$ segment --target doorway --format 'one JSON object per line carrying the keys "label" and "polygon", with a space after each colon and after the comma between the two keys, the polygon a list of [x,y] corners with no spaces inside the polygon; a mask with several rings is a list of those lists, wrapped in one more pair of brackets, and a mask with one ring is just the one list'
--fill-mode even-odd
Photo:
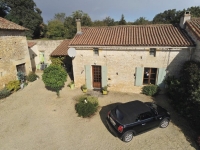
{"label": "doorway", "polygon": [[101,66],[92,66],[92,72],[93,80],[92,78],[93,84],[93,88],[101,88]]}

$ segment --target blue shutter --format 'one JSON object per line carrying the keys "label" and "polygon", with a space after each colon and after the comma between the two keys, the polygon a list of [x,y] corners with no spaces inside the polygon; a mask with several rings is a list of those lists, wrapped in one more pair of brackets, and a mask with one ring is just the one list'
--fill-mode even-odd
{"label": "blue shutter", "polygon": [[135,74],[136,77],[135,82],[135,86],[141,86],[143,83],[143,74],[144,68],[142,67],[137,67],[136,70],[136,76]]}
{"label": "blue shutter", "polygon": [[107,86],[107,66],[101,66],[101,70],[102,82],[102,87]]}
{"label": "blue shutter", "polygon": [[164,81],[166,74],[166,68],[158,68],[158,72],[157,85],[162,88],[164,88]]}
{"label": "blue shutter", "polygon": [[85,65],[85,75],[86,81],[86,85],[88,89],[91,89],[91,66],[89,65]]}

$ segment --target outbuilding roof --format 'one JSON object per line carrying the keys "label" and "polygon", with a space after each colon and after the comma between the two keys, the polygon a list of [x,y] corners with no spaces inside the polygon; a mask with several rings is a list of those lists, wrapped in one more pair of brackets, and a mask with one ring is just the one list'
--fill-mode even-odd
{"label": "outbuilding roof", "polygon": [[20,30],[25,31],[23,30],[28,30],[28,29],[19,25],[15,23],[5,19],[1,17],[0,18],[0,29],[13,30]]}
{"label": "outbuilding roof", "polygon": [[95,27],[82,27],[82,33],[76,34],[71,43],[70,46],[166,46],[183,47],[187,47],[194,46],[194,43],[186,33],[186,32],[178,27],[171,24],[157,24],[153,25],[139,25],[117,26]]}
{"label": "outbuilding roof", "polygon": [[68,48],[70,47],[68,47],[70,43],[71,40],[67,39],[68,40],[64,40],[50,55],[53,56],[64,56],[68,55]]}
{"label": "outbuilding roof", "polygon": [[200,41],[200,18],[192,18],[192,19],[187,21],[186,24],[196,36]]}

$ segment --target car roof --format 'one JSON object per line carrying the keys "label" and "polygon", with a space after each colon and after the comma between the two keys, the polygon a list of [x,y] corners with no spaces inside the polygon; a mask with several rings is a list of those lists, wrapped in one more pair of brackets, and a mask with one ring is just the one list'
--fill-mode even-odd
{"label": "car roof", "polygon": [[120,122],[124,124],[131,123],[135,121],[139,114],[144,113],[152,110],[144,103],[138,100],[136,100],[134,101],[128,102],[117,106],[116,109],[120,109],[119,110],[124,116],[122,120],[121,121],[119,120]]}

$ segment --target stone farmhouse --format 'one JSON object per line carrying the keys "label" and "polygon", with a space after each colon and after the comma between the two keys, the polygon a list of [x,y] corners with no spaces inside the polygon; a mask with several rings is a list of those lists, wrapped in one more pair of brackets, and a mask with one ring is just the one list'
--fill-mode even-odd
{"label": "stone farmhouse", "polygon": [[[171,75],[177,76],[184,62],[193,59],[194,55],[198,60],[199,54],[198,56],[199,47],[195,45],[199,39],[199,31],[196,36],[196,30],[192,30],[195,23],[195,19],[190,20],[190,13],[186,12],[180,22],[180,25],[164,24],[140,25],[120,26],[98,27],[81,27],[80,19],[77,19],[77,33],[68,46],[76,51],[76,56],[72,59],[74,80],[76,87],[80,87],[81,85],[86,84],[88,89],[99,89],[104,86],[108,85],[110,90],[113,90],[127,92],[140,91],[143,85],[154,84],[164,87],[163,81],[166,76]],[[187,32],[190,30],[191,34]],[[194,35],[194,38],[190,35]]]}
{"label": "stone farmhouse", "polygon": [[9,81],[18,79],[17,78],[17,72],[20,71],[24,72],[26,74],[32,71],[29,55],[27,42],[26,37],[24,33],[27,29],[5,19],[0,17],[0,89],[4,87]]}

